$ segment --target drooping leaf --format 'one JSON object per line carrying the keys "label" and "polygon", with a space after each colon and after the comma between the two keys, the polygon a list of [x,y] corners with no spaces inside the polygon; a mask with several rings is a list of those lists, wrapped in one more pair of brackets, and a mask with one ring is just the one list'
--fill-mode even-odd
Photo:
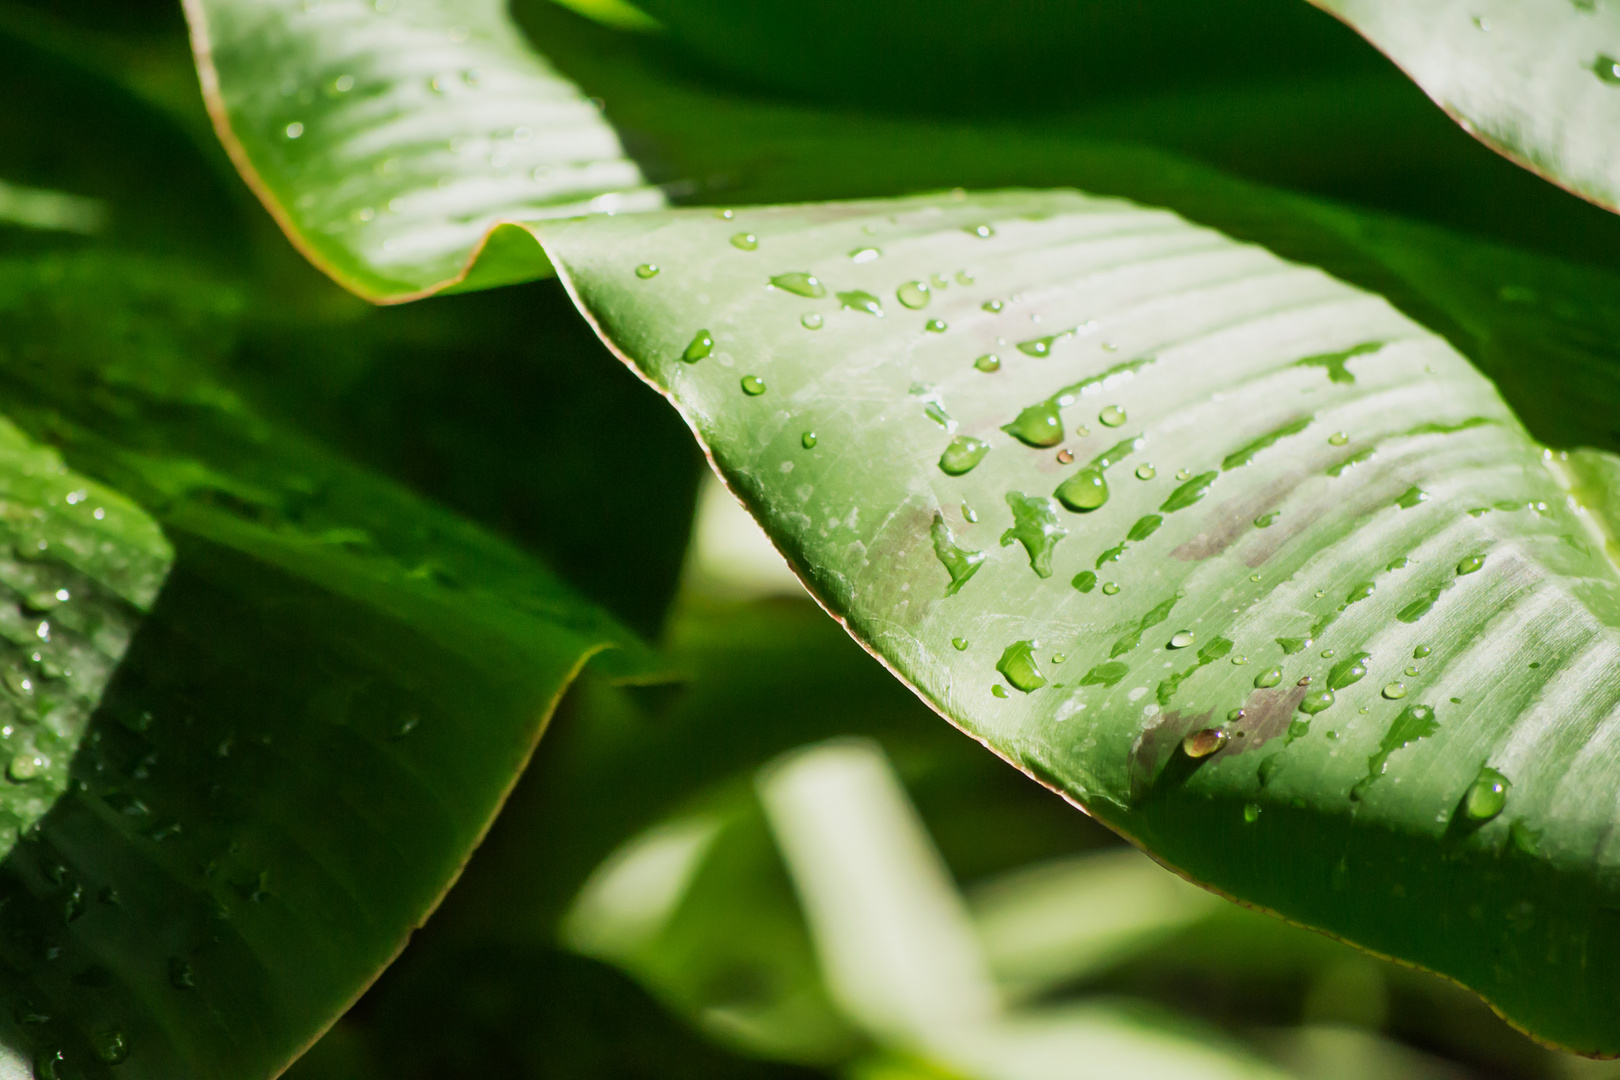
{"label": "drooping leaf", "polygon": [[[544,276],[548,267],[521,223],[597,210],[641,209],[663,205],[662,193],[647,186],[594,104],[526,47],[499,0],[453,3],[442,0],[327,0],[311,5],[299,0],[188,0],[186,5],[205,96],[219,134],[244,176],[295,245],[335,280],[367,299],[390,302],[416,298],[456,286],[485,287]],[[477,257],[478,275],[465,281]]]}
{"label": "drooping leaf", "polygon": [[[1573,464],[1537,448],[1487,380],[1441,339],[1376,297],[1159,211],[1068,193],[1012,193],[738,211],[731,221],[702,210],[549,224],[541,231],[554,262],[607,341],[671,398],[820,600],[943,715],[1200,882],[1460,980],[1540,1036],[1585,1051],[1610,1050],[1620,988],[1591,957],[1613,945],[1595,911],[1612,902],[1606,823],[1617,778],[1605,763],[1620,578],[1604,552],[1606,522],[1571,498]],[[930,534],[939,515],[959,548],[986,558],[959,591]],[[972,471],[952,477],[937,462],[954,433],[984,439],[992,449]],[[1063,484],[1085,468],[1102,472],[1108,499],[1096,509],[1063,506]],[[1039,407],[1062,421],[1062,444],[1024,437],[1016,417]],[[827,295],[808,298],[770,284],[784,272],[814,275]],[[1488,766],[1511,784],[1502,803],[1468,797]],[[682,358],[698,331],[714,338],[710,356]],[[759,237],[756,251],[726,242],[739,226]],[[649,260],[664,268],[655,280],[634,275]]]}
{"label": "drooping leaf", "polygon": [[0,867],[9,930],[0,946],[0,994],[6,1013],[38,1018],[0,1035],[9,1053],[104,1077],[114,1057],[120,1077],[267,1077],[286,1067],[386,966],[455,878],[529,756],[557,698],[589,657],[612,649],[622,672],[650,665],[644,647],[527,556],[261,414],[213,370],[237,332],[238,294],[170,266],[95,254],[0,263],[0,303],[9,333],[0,382],[19,427],[56,445],[72,466],[118,484],[162,522],[180,552],[171,577],[117,672],[69,770],[75,783]]}
{"label": "drooping leaf", "polygon": [[1398,0],[1311,0],[1353,26],[1397,64],[1465,129],[1500,153],[1581,196],[1610,209],[1620,208],[1620,172],[1612,147],[1612,132],[1620,115],[1620,14],[1597,0],[1499,0],[1467,4],[1437,0],[1409,3]]}

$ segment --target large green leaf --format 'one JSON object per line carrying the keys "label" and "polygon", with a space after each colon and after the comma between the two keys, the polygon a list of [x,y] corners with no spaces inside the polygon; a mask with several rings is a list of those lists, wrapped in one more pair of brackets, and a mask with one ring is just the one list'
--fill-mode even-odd
{"label": "large green leaf", "polygon": [[[520,223],[595,210],[643,209],[663,205],[663,194],[647,186],[593,103],[526,48],[499,0],[453,3],[442,0],[276,0],[188,0],[187,6],[204,92],[218,132],[248,182],[302,252],[344,286],[369,299],[398,302],[463,284],[476,256],[483,254],[474,288],[540,277],[547,268]],[[501,223],[517,226],[510,237],[495,231]]]}
{"label": "large green leaf", "polygon": [[[1607,829],[1617,780],[1606,760],[1617,610],[1604,521],[1573,494],[1597,462],[1542,452],[1482,375],[1441,339],[1375,297],[1157,210],[1069,193],[1012,193],[738,211],[730,220],[702,210],[548,224],[541,233],[567,284],[613,348],[668,394],[823,604],[946,717],[1193,878],[1289,917],[1458,978],[1536,1034],[1587,1052],[1612,1051],[1620,1001],[1602,909],[1613,902]],[[756,251],[727,242],[738,227],[759,237]]]}
{"label": "large green leaf", "polygon": [[24,1022],[0,1035],[8,1054],[97,1076],[127,1051],[118,1076],[259,1078],[279,1072],[362,991],[439,901],[520,773],[560,694],[588,658],[611,649],[619,672],[648,668],[645,648],[526,555],[267,418],[210,369],[233,347],[242,300],[235,291],[168,265],[91,254],[0,263],[0,305],[9,331],[0,382],[12,419],[87,474],[115,483],[162,522],[179,552],[170,580],[131,645],[71,765],[72,786],[0,868],[9,931],[0,945],[0,1001]]}
{"label": "large green leaf", "polygon": [[1589,200],[1612,209],[1620,208],[1620,168],[1613,150],[1612,136],[1620,111],[1620,13],[1596,0],[1490,0],[1464,3],[1453,0],[1311,0],[1356,28],[1412,77],[1457,122],[1492,148]]}

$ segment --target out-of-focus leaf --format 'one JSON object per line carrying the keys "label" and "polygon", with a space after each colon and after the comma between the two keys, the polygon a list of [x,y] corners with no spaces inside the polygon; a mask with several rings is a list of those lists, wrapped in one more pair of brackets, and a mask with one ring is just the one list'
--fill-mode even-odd
{"label": "out-of-focus leaf", "polygon": [[[1573,500],[1567,462],[1538,450],[1488,382],[1443,341],[1374,296],[1158,211],[1066,193],[1007,193],[739,211],[731,221],[697,210],[548,224],[542,234],[565,280],[612,346],[669,394],[818,598],[945,716],[1194,878],[1295,919],[1456,977],[1540,1036],[1588,1051],[1606,1049],[1620,987],[1592,962],[1608,897],[1607,803],[1617,781],[1605,761],[1619,576],[1604,554],[1606,523]],[[757,252],[726,242],[737,228],[758,236]],[[646,261],[664,267],[653,280],[633,274]]]}
{"label": "out-of-focus leaf", "polygon": [[451,3],[446,0],[275,0],[186,0],[205,98],[220,137],[249,183],[296,246],[320,268],[358,295],[383,303],[413,299],[454,287],[486,287],[544,276],[548,265],[522,224],[549,217],[662,206],[663,195],[646,184],[595,105],[529,49],[508,20],[502,0]]}
{"label": "out-of-focus leaf", "polygon": [[1415,80],[1457,123],[1497,151],[1581,196],[1610,209],[1620,208],[1620,162],[1614,150],[1612,133],[1620,117],[1620,13],[1596,0],[1418,0],[1311,0],[1357,29]]}
{"label": "out-of-focus leaf", "polygon": [[5,1038],[12,1050],[100,1077],[117,1057],[119,1077],[263,1077],[284,1068],[389,962],[455,878],[526,761],[559,695],[587,659],[607,648],[622,673],[652,664],[643,646],[527,556],[265,418],[209,370],[231,346],[241,302],[232,291],[163,264],[90,254],[0,263],[0,306],[9,332],[0,385],[19,427],[59,448],[71,466],[118,485],[162,522],[180,554],[167,585],[130,647],[70,768],[75,784],[0,868],[9,932],[0,943],[0,995],[8,1012],[32,1018]]}

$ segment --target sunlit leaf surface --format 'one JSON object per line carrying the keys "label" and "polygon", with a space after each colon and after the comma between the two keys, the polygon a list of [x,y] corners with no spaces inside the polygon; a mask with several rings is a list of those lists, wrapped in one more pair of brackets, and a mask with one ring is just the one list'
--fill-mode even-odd
{"label": "sunlit leaf surface", "polygon": [[749,504],[825,606],[949,719],[1198,880],[1369,947],[1428,965],[1480,991],[1520,1025],[1581,1050],[1611,1049],[1620,991],[1603,956],[1620,947],[1599,913],[1608,904],[1616,778],[1607,751],[1616,699],[1616,582],[1603,522],[1570,494],[1603,459],[1547,454],[1531,441],[1491,384],[1445,342],[1379,298],[1162,212],[1071,193],[1017,193],[592,219],[545,226],[547,249],[605,338],[684,411],[730,486]]}
{"label": "sunlit leaf surface", "polygon": [[529,49],[506,17],[504,0],[273,0],[188,0],[186,5],[206,98],[219,132],[243,173],[298,248],[336,280],[368,299],[391,302],[426,295],[463,282],[474,255],[490,243],[475,283],[481,287],[543,276],[549,268],[533,241],[519,233],[490,241],[497,224],[662,206],[663,194],[647,185],[594,104]]}

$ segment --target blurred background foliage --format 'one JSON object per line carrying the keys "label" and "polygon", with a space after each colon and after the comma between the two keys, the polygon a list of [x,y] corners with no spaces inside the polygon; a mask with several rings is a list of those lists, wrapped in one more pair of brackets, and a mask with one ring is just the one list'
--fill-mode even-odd
{"label": "blurred background foliage", "polygon": [[[1620,1077],[1620,1068],[1540,1049],[1458,988],[1190,888],[941,722],[813,606],[745,515],[714,485],[679,418],[603,350],[553,281],[376,310],[338,291],[292,251],[231,170],[201,110],[179,10],[172,0],[4,0],[0,31],[14,101],[0,113],[0,251],[6,258],[105,251],[182,264],[238,294],[245,312],[237,339],[195,358],[259,411],[527,549],[664,651],[679,679],[637,688],[586,673],[573,688],[501,817],[441,909],[373,988],[289,1074],[300,1080],[519,1078],[969,1077],[925,1035],[870,1014],[846,970],[852,929],[810,902],[826,891],[878,889],[934,959],[957,950],[1003,1039],[1039,1041],[1008,1018],[1042,1015],[1101,1052],[983,1076],[1289,1075],[1319,1080]],[[1182,213],[1287,248],[1289,200],[1310,195],[1374,222],[1386,215],[1606,272],[1620,271],[1620,221],[1523,172],[1475,143],[1353,32],[1299,0],[911,0],[760,4],[733,0],[515,1],[514,14],[542,51],[604,106],[640,164],[676,201],[715,204],[897,194],[943,186],[1072,185],[1147,199],[1180,192]],[[804,855],[816,812],[791,807],[780,786],[817,753],[844,754],[875,807],[866,827],[914,856],[911,873],[848,878],[850,863]],[[923,978],[899,959],[868,972],[878,998]],[[1202,167],[1231,178],[1221,200],[1196,201]],[[1586,358],[1612,372],[1608,347],[1585,344]],[[26,363],[0,343],[0,375]]]}

